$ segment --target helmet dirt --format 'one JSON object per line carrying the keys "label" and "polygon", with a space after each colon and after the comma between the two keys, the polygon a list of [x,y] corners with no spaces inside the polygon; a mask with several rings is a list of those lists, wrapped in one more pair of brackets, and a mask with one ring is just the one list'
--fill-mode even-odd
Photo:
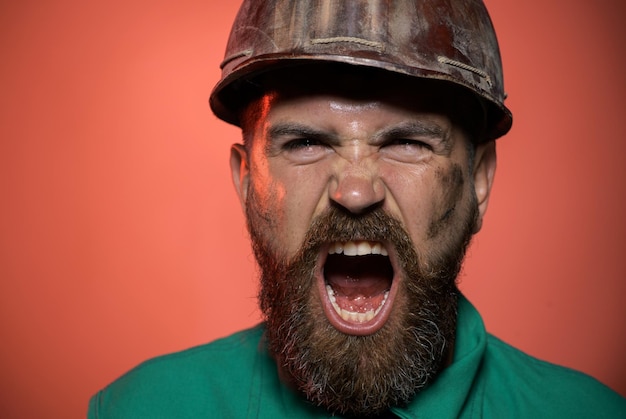
{"label": "helmet dirt", "polygon": [[220,119],[239,126],[238,111],[247,96],[245,91],[250,84],[246,82],[262,73],[290,66],[322,62],[334,62],[380,69],[423,79],[443,80],[468,89],[480,99],[484,105],[486,116],[485,140],[495,139],[509,132],[513,117],[504,104],[503,74],[499,49],[494,29],[485,6],[480,0],[349,0],[244,0],[233,25],[222,65],[222,76],[211,94],[210,104],[213,111]]}

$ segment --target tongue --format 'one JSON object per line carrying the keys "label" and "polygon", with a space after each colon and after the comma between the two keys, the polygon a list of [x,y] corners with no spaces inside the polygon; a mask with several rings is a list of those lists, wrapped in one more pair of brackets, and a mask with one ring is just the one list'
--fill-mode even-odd
{"label": "tongue", "polygon": [[391,283],[392,272],[386,257],[373,255],[369,256],[351,256],[329,255],[325,268],[325,278],[327,282],[333,289],[337,303],[342,309],[358,313],[364,313],[370,310],[376,310],[381,304],[385,296],[385,292],[389,290]]}

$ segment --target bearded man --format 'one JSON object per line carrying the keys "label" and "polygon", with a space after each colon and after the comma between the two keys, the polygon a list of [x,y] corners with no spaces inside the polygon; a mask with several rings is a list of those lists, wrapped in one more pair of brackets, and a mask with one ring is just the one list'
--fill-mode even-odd
{"label": "bearded man", "polygon": [[471,237],[480,230],[487,207],[496,168],[495,140],[510,129],[512,118],[505,105],[500,58],[495,35],[483,3],[475,1],[371,1],[367,2],[257,1],[244,1],[231,33],[221,79],[211,97],[211,107],[218,117],[242,127],[243,143],[232,146],[231,165],[234,183],[244,211],[261,276],[260,305],[266,320],[262,325],[207,345],[153,360],[130,372],[91,399],[90,417],[326,417],[333,414],[348,417],[613,417],[626,412],[624,399],[588,376],[531,358],[486,333],[479,315],[458,290],[455,282]]}

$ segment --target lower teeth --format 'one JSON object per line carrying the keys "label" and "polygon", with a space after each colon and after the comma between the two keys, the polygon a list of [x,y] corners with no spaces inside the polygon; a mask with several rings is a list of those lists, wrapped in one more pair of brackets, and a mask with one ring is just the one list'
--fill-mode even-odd
{"label": "lower teeth", "polygon": [[379,307],[375,309],[376,310],[371,309],[363,313],[354,312],[343,309],[337,304],[336,300],[335,293],[331,286],[327,284],[326,289],[330,300],[333,307],[337,313],[343,320],[353,322],[360,323],[364,323],[369,321],[373,319],[380,311],[384,305],[388,297],[389,293],[388,291],[385,292],[384,297]]}

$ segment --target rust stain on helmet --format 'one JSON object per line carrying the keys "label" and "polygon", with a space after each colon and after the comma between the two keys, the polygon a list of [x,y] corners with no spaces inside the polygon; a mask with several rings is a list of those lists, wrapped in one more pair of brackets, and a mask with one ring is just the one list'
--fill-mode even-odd
{"label": "rust stain on helmet", "polygon": [[488,126],[485,139],[495,139],[507,133],[512,123],[511,113],[505,106],[501,58],[494,28],[484,4],[478,0],[268,0],[244,0],[233,25],[222,65],[222,77],[211,94],[210,103],[213,112],[224,121],[238,125],[239,98],[244,97],[245,81],[261,73],[288,66],[304,64],[308,62],[336,62],[382,69],[388,71],[420,78],[444,80],[467,88],[484,101]]}

